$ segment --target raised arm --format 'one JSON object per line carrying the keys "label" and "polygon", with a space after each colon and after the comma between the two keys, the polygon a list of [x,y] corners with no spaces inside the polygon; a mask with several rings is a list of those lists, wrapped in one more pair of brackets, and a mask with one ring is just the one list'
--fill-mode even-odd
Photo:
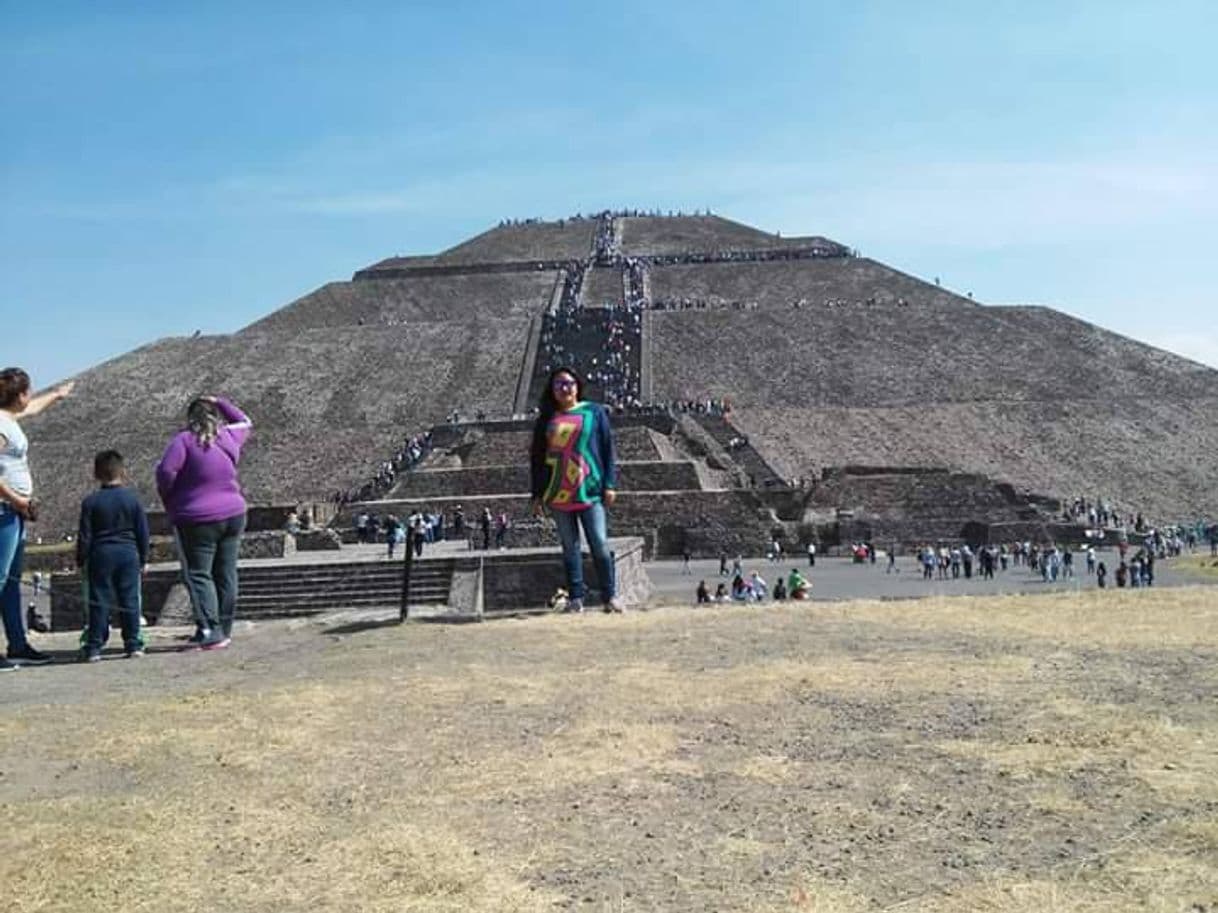
{"label": "raised arm", "polygon": [[23,411],[23,415],[28,417],[37,415],[50,406],[69,396],[75,387],[75,381],[70,381],[43,394],[31,398]]}
{"label": "raised arm", "polygon": [[252,429],[252,421],[244,412],[229,400],[221,397],[214,397],[213,401],[217,409],[225,421],[225,426],[233,435],[239,445],[243,445]]}

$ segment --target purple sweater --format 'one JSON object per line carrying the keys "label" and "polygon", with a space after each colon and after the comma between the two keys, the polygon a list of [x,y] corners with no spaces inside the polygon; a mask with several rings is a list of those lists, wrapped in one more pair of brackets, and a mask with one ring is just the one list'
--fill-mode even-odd
{"label": "purple sweater", "polygon": [[237,468],[242,448],[252,428],[250,419],[234,405],[225,399],[217,398],[216,406],[224,420],[213,443],[207,447],[202,446],[192,432],[183,429],[170,441],[156,469],[157,488],[170,520],[176,525],[217,522],[244,514],[246,506],[238,481]]}

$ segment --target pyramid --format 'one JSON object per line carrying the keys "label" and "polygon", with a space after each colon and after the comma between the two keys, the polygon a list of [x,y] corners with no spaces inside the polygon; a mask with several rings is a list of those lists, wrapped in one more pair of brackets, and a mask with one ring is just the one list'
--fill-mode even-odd
{"label": "pyramid", "polygon": [[564,308],[587,314],[581,332],[592,349],[613,308],[630,301],[642,310],[637,343],[626,356],[631,394],[625,405],[711,399],[731,402],[731,421],[771,480],[820,477],[828,466],[923,467],[968,474],[1059,499],[1101,498],[1164,522],[1218,514],[1218,371],[1046,308],[984,305],[865,257],[823,236],[782,237],[720,217],[629,213],[504,223],[436,255],[383,258],[342,281],[331,282],[232,334],[162,339],[80,373],[75,396],[25,423],[44,512],[43,535],[72,530],[96,449],[114,446],[124,453],[141,496],[155,506],[152,468],[193,395],[224,392],[251,414],[256,428],[241,473],[251,503],[282,504],[318,499],[358,487],[410,436],[442,423],[452,411],[501,419],[528,413],[552,360],[544,346]]}

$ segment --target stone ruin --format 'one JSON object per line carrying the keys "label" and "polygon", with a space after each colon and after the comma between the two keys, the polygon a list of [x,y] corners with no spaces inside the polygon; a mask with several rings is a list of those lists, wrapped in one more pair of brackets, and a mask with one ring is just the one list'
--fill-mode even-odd
{"label": "stone ruin", "polygon": [[[543,340],[559,338],[580,358],[594,357],[613,308],[636,308],[640,326],[621,368],[629,378],[629,408],[616,419],[623,455],[622,497],[613,532],[642,538],[650,555],[756,552],[775,534],[791,545],[806,541],[957,539],[993,527],[1041,529],[1058,519],[1057,500],[1100,497],[1163,522],[1218,511],[1218,372],[1043,307],[987,306],[884,265],[823,237],[781,237],[715,216],[654,217],[608,214],[557,221],[504,224],[435,256],[388,258],[324,286],[232,334],[161,339],[79,374],[75,396],[27,423],[48,538],[72,529],[96,449],[114,446],[123,451],[141,496],[155,506],[152,469],[189,398],[201,392],[224,392],[249,412],[256,426],[241,473],[251,503],[268,507],[330,501],[336,492],[357,492],[411,435],[435,428],[436,451],[368,508],[383,512],[463,504],[509,511],[526,533],[528,414],[548,366]],[[729,400],[728,416],[675,411],[652,405]],[[573,329],[560,318],[575,311],[588,317]],[[334,521],[341,530],[352,514],[350,505]]]}

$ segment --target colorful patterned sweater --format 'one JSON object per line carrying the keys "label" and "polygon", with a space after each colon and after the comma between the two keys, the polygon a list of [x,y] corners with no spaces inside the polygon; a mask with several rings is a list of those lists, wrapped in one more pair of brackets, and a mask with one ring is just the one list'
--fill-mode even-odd
{"label": "colorful patterned sweater", "polygon": [[535,431],[531,456],[532,496],[541,499],[554,510],[579,511],[601,502],[604,490],[616,488],[617,476],[616,457],[609,417],[604,407],[596,403],[580,402],[570,410],[556,412],[543,426],[540,420]]}

